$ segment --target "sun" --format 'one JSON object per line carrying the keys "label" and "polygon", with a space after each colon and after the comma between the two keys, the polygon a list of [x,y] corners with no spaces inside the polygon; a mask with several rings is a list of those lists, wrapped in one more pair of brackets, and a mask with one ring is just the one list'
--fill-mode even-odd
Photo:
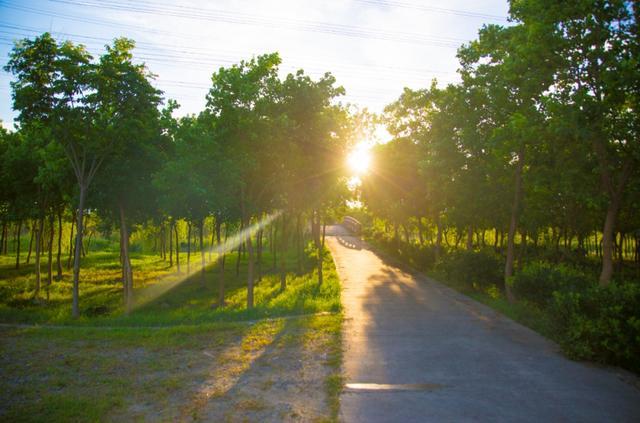
{"label": "sun", "polygon": [[357,146],[350,152],[347,157],[347,163],[352,171],[357,175],[365,174],[369,169],[371,162],[371,156],[369,151],[368,146],[361,144]]}

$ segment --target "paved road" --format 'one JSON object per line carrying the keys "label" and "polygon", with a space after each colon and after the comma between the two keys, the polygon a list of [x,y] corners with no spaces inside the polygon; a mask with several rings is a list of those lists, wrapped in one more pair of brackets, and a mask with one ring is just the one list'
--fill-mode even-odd
{"label": "paved road", "polygon": [[348,385],[341,399],[340,419],[349,422],[453,422],[474,421],[507,422],[640,422],[640,390],[629,383],[633,378],[626,374],[571,361],[561,356],[556,346],[532,331],[494,312],[490,309],[432,280],[407,273],[387,263],[356,238],[348,235],[340,226],[329,227],[327,240],[343,283],[343,301],[346,316],[344,332],[345,351],[344,366],[347,384],[387,384],[381,385]]}

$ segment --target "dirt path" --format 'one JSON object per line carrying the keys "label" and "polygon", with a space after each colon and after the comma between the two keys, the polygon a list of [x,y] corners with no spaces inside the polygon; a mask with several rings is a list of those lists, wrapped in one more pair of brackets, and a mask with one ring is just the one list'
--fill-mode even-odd
{"label": "dirt path", "polygon": [[457,421],[532,421],[628,422],[640,421],[640,391],[623,380],[628,375],[568,360],[559,353],[557,346],[539,335],[480,304],[436,282],[420,276],[411,275],[387,263],[356,238],[348,235],[340,226],[329,227],[327,240],[343,284],[343,303],[345,307],[344,338],[344,367],[347,386],[341,398],[341,420],[348,422],[403,421]]}

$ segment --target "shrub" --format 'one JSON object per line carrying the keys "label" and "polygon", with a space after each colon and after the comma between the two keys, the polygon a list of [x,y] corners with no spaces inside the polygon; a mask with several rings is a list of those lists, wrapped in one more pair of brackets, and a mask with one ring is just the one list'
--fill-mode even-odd
{"label": "shrub", "polygon": [[550,312],[555,321],[560,344],[566,353],[573,358],[589,360],[621,366],[636,372],[640,372],[640,284],[627,282],[615,282],[606,287],[594,286],[582,292],[556,292],[550,308]]}
{"label": "shrub", "polygon": [[534,262],[527,265],[519,272],[515,275],[511,281],[513,291],[517,298],[534,304],[540,307],[547,307],[553,299],[553,292],[556,291],[566,292],[573,291],[581,292],[593,285],[595,281],[578,270],[563,264],[553,264],[546,262]]}
{"label": "shrub", "polygon": [[463,284],[476,289],[480,289],[484,290],[492,286],[503,287],[503,268],[504,266],[502,258],[493,252],[488,250],[474,251],[468,251],[456,251],[444,256],[437,266],[437,270],[443,272],[446,278],[451,281]]}

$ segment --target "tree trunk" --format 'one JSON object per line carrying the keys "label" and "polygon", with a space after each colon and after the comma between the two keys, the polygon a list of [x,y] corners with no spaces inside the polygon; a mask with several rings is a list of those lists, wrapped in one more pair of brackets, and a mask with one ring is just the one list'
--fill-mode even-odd
{"label": "tree trunk", "polygon": [[[219,277],[218,307],[224,307],[225,303],[225,267],[226,247],[226,243],[228,235],[228,229],[225,224],[225,247],[219,248],[218,259],[220,264]],[[222,245],[221,244],[221,224],[217,218],[215,232],[218,246]]]}
{"label": "tree trunk", "polygon": [[239,274],[240,266],[242,255],[242,246],[244,243],[244,241],[242,237],[242,232],[244,228],[244,224],[241,218],[239,233],[239,237],[237,251],[236,272],[236,276],[240,275]]}
{"label": "tree trunk", "polygon": [[27,266],[29,264],[32,253],[33,243],[36,231],[35,229],[35,225],[36,223],[32,221],[31,223],[30,232],[30,237],[28,253],[26,260],[26,261]]}
{"label": "tree trunk", "polygon": [[593,142],[596,155],[600,163],[601,174],[609,199],[603,230],[602,243],[602,270],[599,279],[600,286],[605,286],[610,283],[613,273],[613,260],[612,253],[614,232],[618,213],[620,209],[625,188],[628,180],[633,170],[633,160],[630,155],[625,158],[619,178],[615,180],[610,170],[607,150],[599,138],[594,138]]}
{"label": "tree trunk", "polygon": [[281,251],[280,258],[280,288],[283,292],[286,288],[286,252],[287,244],[286,217],[284,213],[281,218],[282,226],[280,247]]}
{"label": "tree trunk", "polygon": [[41,285],[41,249],[42,245],[41,241],[43,228],[44,224],[44,218],[40,217],[38,220],[38,226],[36,230],[35,243],[35,265],[36,281],[36,285],[34,294],[34,298],[38,299],[39,297]]}
{"label": "tree trunk", "polygon": [[272,252],[272,267],[275,271],[277,264],[277,253],[276,238],[278,234],[278,224],[274,223],[270,226],[272,226],[271,237],[271,243],[270,241]]}
{"label": "tree trunk", "polygon": [[[407,245],[411,245],[412,244],[410,236],[409,231],[406,224],[403,224],[402,226],[405,236],[405,238]],[[318,224],[320,224],[319,222]]]}
{"label": "tree trunk", "polygon": [[[214,242],[218,232],[220,223],[219,222],[219,217],[215,217],[214,226],[212,231],[211,232],[211,245],[208,252],[209,260],[210,262],[212,259],[212,255]],[[220,242],[219,238],[217,242],[218,246],[218,255],[220,252]]]}
{"label": "tree trunk", "polygon": [[18,220],[17,234],[16,255],[16,263],[15,268],[19,270],[20,264],[20,249],[22,224],[22,220]]}
{"label": "tree trunk", "polygon": [[2,228],[0,231],[0,255],[2,255],[4,251],[5,240],[7,224],[6,221],[3,220],[2,224]]}
{"label": "tree trunk", "polygon": [[180,251],[179,237],[178,228],[178,222],[176,221],[174,225],[175,241],[175,248],[176,258],[177,272],[179,273],[181,272],[179,255]]}
{"label": "tree trunk", "polygon": [[252,309],[254,305],[254,253],[252,241],[251,239],[250,222],[247,217],[245,217],[246,221],[247,232],[245,237],[246,241],[246,247],[248,255],[247,282],[247,308]]}
{"label": "tree trunk", "polygon": [[443,234],[442,227],[439,214],[437,214],[436,219],[436,231],[437,229],[436,236],[436,241],[435,246],[436,244],[435,253],[435,258],[436,262],[439,260],[442,248],[442,238]]}
{"label": "tree trunk", "polygon": [[191,273],[190,272],[190,264],[191,244],[191,239],[192,225],[191,221],[187,221],[188,230],[187,245],[187,274]]}
{"label": "tree trunk", "polygon": [[80,266],[83,236],[84,211],[86,195],[87,190],[84,184],[80,184],[79,203],[77,213],[77,223],[76,236],[74,252],[73,271],[73,285],[72,316],[77,319],[80,315],[79,310],[79,286]]}
{"label": "tree trunk", "polygon": [[263,234],[264,232],[262,228],[257,231],[256,242],[257,245],[256,250],[256,282],[260,282],[262,278],[262,248]]}
{"label": "tree trunk", "polygon": [[174,250],[173,245],[173,228],[174,224],[173,220],[170,220],[169,227],[169,253],[170,267],[174,266],[173,265],[173,254]]}
{"label": "tree trunk", "polygon": [[56,260],[57,273],[56,280],[60,281],[62,278],[62,267],[61,263],[62,245],[63,224],[62,217],[62,209],[58,209],[58,224],[57,255]]}
{"label": "tree trunk", "polygon": [[322,269],[323,255],[323,247],[321,237],[320,227],[321,223],[321,219],[320,212],[316,210],[312,218],[312,222],[313,226],[312,230],[314,241],[316,246],[317,254],[317,262],[318,282],[318,286],[322,285],[323,281],[323,273]]}
{"label": "tree trunk", "polygon": [[123,205],[119,204],[121,238],[123,270],[123,289],[125,309],[126,314],[131,313],[133,302],[133,277],[129,254],[128,243],[129,245],[129,236],[126,222],[125,211]]}
{"label": "tree trunk", "polygon": [[206,286],[205,265],[205,261],[204,238],[204,219],[201,219],[200,222],[199,235],[200,241],[201,263],[201,281],[203,286]]}
{"label": "tree trunk", "polygon": [[505,284],[505,291],[509,302],[513,303],[515,298],[511,289],[509,280],[513,274],[515,251],[515,237],[517,229],[522,187],[522,175],[524,162],[524,158],[522,152],[520,153],[515,175],[515,185],[514,196],[511,213],[507,245],[507,253],[504,276]]}
{"label": "tree trunk", "polygon": [[467,234],[466,249],[470,251],[473,250],[473,227],[471,226],[470,225],[467,229]]}
{"label": "tree trunk", "polygon": [[618,255],[619,272],[623,272],[624,260],[624,237],[625,237],[623,232],[619,232],[620,238],[618,253]]}
{"label": "tree trunk", "polygon": [[9,227],[7,223],[5,221],[3,231],[3,242],[0,246],[2,249],[3,254],[6,255],[8,254],[8,245],[9,231]]}
{"label": "tree trunk", "polygon": [[55,217],[52,212],[49,217],[49,224],[50,228],[48,244],[48,271],[47,282],[48,286],[47,291],[48,296],[49,287],[52,283],[53,279],[53,252],[54,230],[54,221]]}
{"label": "tree trunk", "polygon": [[74,209],[71,223],[71,227],[69,243],[69,251],[67,263],[67,269],[70,269],[72,261],[74,244],[74,228],[77,218],[77,213]]}

